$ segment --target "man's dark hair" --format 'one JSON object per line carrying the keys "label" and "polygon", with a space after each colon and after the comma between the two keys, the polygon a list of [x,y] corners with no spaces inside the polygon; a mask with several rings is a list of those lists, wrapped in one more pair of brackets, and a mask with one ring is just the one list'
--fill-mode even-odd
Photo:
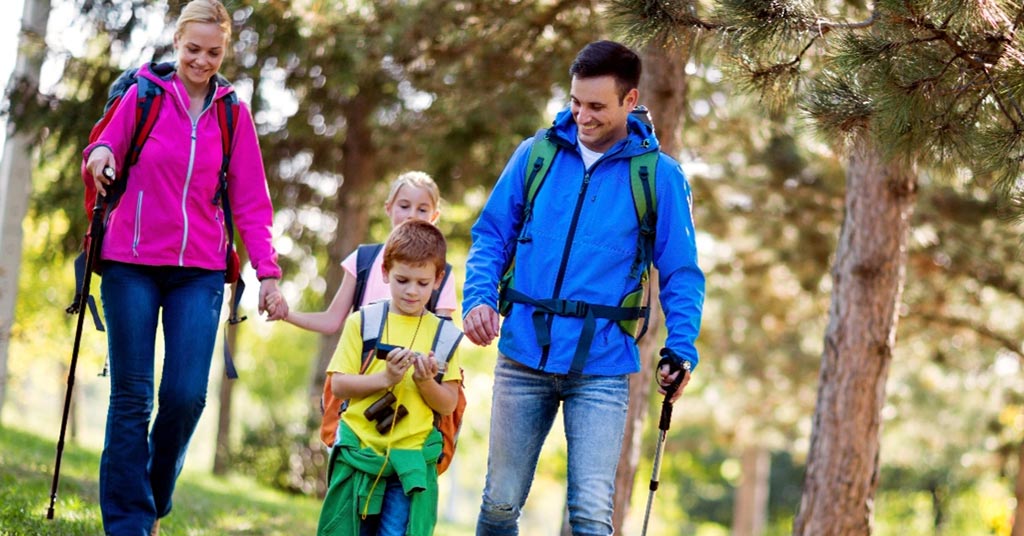
{"label": "man's dark hair", "polygon": [[615,77],[619,91],[620,103],[630,90],[638,87],[641,73],[641,61],[638,55],[626,46],[613,41],[604,40],[590,43],[579,52],[569,70],[570,75],[580,78],[590,78],[610,75]]}

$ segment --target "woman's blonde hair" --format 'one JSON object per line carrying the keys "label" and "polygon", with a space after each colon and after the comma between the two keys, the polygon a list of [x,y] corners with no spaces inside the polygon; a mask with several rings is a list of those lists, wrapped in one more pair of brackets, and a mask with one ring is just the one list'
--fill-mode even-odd
{"label": "woman's blonde hair", "polygon": [[423,189],[427,191],[434,205],[435,211],[440,210],[440,192],[438,186],[431,176],[426,173],[419,171],[409,171],[401,174],[392,182],[388,196],[385,203],[388,207],[394,202],[398,192],[402,186],[409,186]]}
{"label": "woman's blonde hair", "polygon": [[193,0],[186,4],[177,20],[175,36],[180,36],[184,31],[185,25],[192,22],[217,24],[225,33],[225,42],[230,40],[232,32],[232,19],[224,5],[218,0]]}

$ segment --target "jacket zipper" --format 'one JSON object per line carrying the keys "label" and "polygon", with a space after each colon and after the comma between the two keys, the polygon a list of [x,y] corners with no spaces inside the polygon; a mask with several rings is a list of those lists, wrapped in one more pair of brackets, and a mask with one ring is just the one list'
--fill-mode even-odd
{"label": "jacket zipper", "polygon": [[140,190],[137,197],[137,202],[135,216],[135,220],[132,247],[132,253],[134,257],[138,257],[138,247],[141,236],[141,220],[143,196],[143,191]]}
{"label": "jacket zipper", "polygon": [[[181,204],[181,208],[183,219],[183,231],[180,251],[179,252],[179,266],[184,266],[184,257],[188,240],[189,228],[189,220],[187,210],[187,205],[188,193],[194,168],[196,152],[198,124],[200,120],[211,107],[217,96],[213,96],[197,116],[191,122],[191,126],[189,160],[185,182],[182,191]],[[179,100],[183,105],[187,115],[189,107],[182,98],[177,85],[172,85]]]}
{"label": "jacket zipper", "polygon": [[[569,228],[569,232],[566,241],[553,292],[552,298],[557,299],[560,294],[566,271],[569,257],[580,217],[592,174],[592,171],[585,171],[582,184],[579,192],[577,201]],[[549,356],[550,346],[542,348],[542,354],[539,366],[540,370],[544,370]],[[552,329],[553,315],[548,315],[547,320],[548,330]]]}

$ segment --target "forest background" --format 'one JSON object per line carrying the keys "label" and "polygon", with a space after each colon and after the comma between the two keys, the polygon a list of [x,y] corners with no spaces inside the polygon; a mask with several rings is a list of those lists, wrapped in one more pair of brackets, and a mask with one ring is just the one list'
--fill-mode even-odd
{"label": "forest background", "polygon": [[[423,169],[439,180],[445,201],[440,225],[449,238],[459,284],[471,225],[508,154],[567,103],[568,65],[581,45],[600,37],[627,39],[644,53],[646,74],[641,88],[665,150],[682,162],[694,191],[694,216],[708,292],[699,347],[703,360],[671,423],[654,514],[652,534],[814,534],[815,504],[836,504],[859,525],[845,534],[1009,534],[1015,521],[1023,421],[1020,333],[1024,301],[1016,181],[1019,176],[1021,61],[1017,31],[1023,8],[1016,2],[661,2],[533,1],[297,2],[228,1],[236,22],[232,56],[222,69],[254,109],[276,209],[275,242],[286,265],[285,290],[295,308],[320,309],[340,280],[339,261],[360,242],[384,240],[388,226],[381,209],[388,182],[403,169]],[[77,162],[89,128],[100,112],[110,80],[123,68],[170,54],[168,25],[183,2],[25,0],[17,67],[3,104],[10,130],[3,161],[3,270],[0,274],[0,424],[56,438],[75,322],[63,313],[74,292],[72,260],[85,227]],[[315,497],[322,492],[322,453],[311,430],[325,360],[336,341],[257,319],[251,290],[242,304],[251,318],[232,332],[241,380],[226,383],[215,365],[208,406],[188,461],[189,470],[249,474],[282,489]],[[472,524],[483,482],[494,349],[466,345],[467,391],[471,401],[455,464],[445,478],[442,516],[454,523]],[[664,335],[656,326],[644,342],[645,370],[635,381],[634,417],[620,481],[619,525],[625,534],[639,533],[655,441],[659,399],[649,391],[649,367]],[[104,336],[87,324],[78,371],[68,448],[101,446],[107,395]],[[558,534],[564,497],[564,455],[556,428],[544,453],[524,521],[524,534]],[[858,210],[885,205],[862,185],[880,184],[895,194],[894,213],[864,217]],[[876,252],[850,235],[894,238]],[[864,295],[843,294],[849,280],[866,280]],[[848,340],[869,341],[867,350],[843,347]],[[868,252],[849,269],[847,252]],[[845,476],[817,479],[823,468]],[[872,374],[868,383],[854,381],[861,370]]]}

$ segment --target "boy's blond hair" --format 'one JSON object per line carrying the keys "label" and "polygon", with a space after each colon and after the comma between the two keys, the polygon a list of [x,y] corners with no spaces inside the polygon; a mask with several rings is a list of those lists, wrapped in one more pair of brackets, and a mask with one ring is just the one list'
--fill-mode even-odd
{"label": "boy's blond hair", "polygon": [[434,205],[435,210],[440,210],[440,194],[439,187],[430,175],[421,171],[409,171],[401,174],[392,182],[385,204],[389,206],[394,202],[399,191],[402,186],[409,186],[423,189],[427,191]]}
{"label": "boy's blond hair", "polygon": [[175,36],[180,36],[184,31],[186,24],[191,22],[204,23],[213,23],[218,25],[225,33],[225,42],[230,40],[232,32],[232,20],[230,15],[224,5],[219,0],[191,0],[183,9],[177,20]]}
{"label": "boy's blond hair", "polygon": [[442,279],[445,273],[446,257],[446,241],[444,235],[436,226],[429,222],[415,219],[410,219],[400,224],[391,232],[384,246],[383,259],[383,269],[390,271],[394,264],[399,262],[413,266],[433,265],[436,270],[436,279]]}

